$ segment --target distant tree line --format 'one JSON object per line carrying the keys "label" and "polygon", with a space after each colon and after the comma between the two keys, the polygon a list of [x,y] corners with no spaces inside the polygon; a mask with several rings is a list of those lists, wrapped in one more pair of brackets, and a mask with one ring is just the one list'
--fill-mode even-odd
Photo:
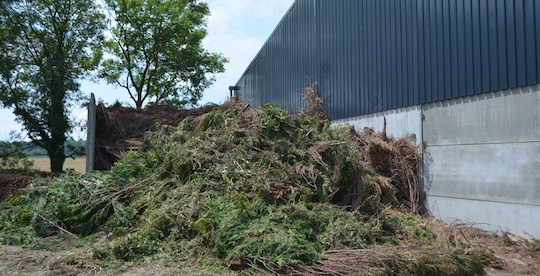
{"label": "distant tree line", "polygon": [[[20,157],[25,156],[29,157],[48,156],[46,150],[40,146],[36,145],[32,142],[24,141],[25,142],[17,141],[0,141],[0,157],[6,157],[4,158],[15,157]],[[64,153],[66,157],[74,157],[82,153],[84,154],[86,146],[86,141],[82,140],[76,140],[70,139],[66,141]]]}

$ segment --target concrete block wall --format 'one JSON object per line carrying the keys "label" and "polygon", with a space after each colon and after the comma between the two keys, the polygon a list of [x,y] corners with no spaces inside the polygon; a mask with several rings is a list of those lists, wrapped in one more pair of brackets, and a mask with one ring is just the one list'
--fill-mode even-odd
{"label": "concrete block wall", "polygon": [[422,139],[422,122],[421,118],[422,116],[421,105],[398,109],[349,118],[332,121],[332,124],[338,125],[341,124],[349,124],[354,126],[356,130],[361,130],[365,127],[369,127],[377,131],[382,131],[384,127],[384,118],[386,118],[387,124],[387,136],[402,137],[414,134],[416,135],[416,144],[420,146]]}
{"label": "concrete block wall", "polygon": [[478,227],[495,231],[505,231],[540,238],[540,86],[536,85],[440,102],[351,118],[332,122],[336,124],[346,123],[353,124],[358,129],[368,126],[380,131],[383,127],[383,117],[387,118],[387,133],[396,137],[415,133],[418,139],[417,144],[424,140],[427,145],[427,153],[424,157],[423,186],[427,193],[427,206],[432,214],[447,221],[459,220],[465,222],[477,223]]}
{"label": "concrete block wall", "polygon": [[427,143],[429,155],[424,158],[426,171],[425,188],[428,194],[427,204],[433,215],[448,220],[458,219],[468,222],[476,222],[484,229],[499,230],[540,237],[540,86],[530,86],[520,88],[429,104],[422,106],[425,119],[423,125],[424,139]]}

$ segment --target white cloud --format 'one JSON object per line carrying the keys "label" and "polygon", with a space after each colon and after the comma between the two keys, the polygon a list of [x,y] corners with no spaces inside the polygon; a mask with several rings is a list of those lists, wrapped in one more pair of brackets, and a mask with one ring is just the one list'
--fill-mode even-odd
{"label": "white cloud", "polygon": [[[237,82],[241,75],[258,52],[286,12],[295,0],[206,0],[210,8],[211,14],[208,20],[208,35],[204,42],[205,48],[211,52],[219,52],[231,60],[225,66],[226,72],[216,75],[216,83],[205,92],[201,104],[209,102],[219,103],[224,101],[228,96],[228,86],[233,85]],[[127,92],[101,82],[96,84],[85,80],[82,84],[83,93],[88,96],[93,92],[96,96],[96,100],[100,99],[107,103],[112,103],[117,100],[124,103],[130,103]],[[10,110],[0,109],[0,140],[8,139],[8,133],[12,130],[21,130],[20,125],[15,122],[15,118]],[[86,114],[85,110],[75,110],[73,114],[78,119],[85,119]],[[85,136],[81,134],[76,134],[76,138]]]}

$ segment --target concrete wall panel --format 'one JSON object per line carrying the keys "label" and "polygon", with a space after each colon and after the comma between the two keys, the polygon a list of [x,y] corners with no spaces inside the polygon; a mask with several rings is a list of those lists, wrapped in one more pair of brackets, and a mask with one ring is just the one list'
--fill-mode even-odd
{"label": "concrete wall panel", "polygon": [[425,120],[424,125],[424,139],[431,145],[446,145],[511,142],[523,142],[538,141],[540,136],[540,92],[540,86],[529,86],[520,88],[441,102],[424,105]]}
{"label": "concrete wall panel", "polygon": [[436,216],[445,220],[458,219],[476,222],[485,229],[509,231],[516,233],[527,233],[540,238],[540,85],[525,87],[424,105],[423,110],[425,119],[423,129],[428,154],[424,159],[424,187],[427,191],[428,209]]}
{"label": "concrete wall panel", "polygon": [[424,183],[429,196],[441,196],[492,201],[521,204],[532,204],[540,206],[540,142],[533,143],[517,143],[437,146],[428,147],[428,158],[424,159],[428,163],[425,169],[429,180]]}
{"label": "concrete wall panel", "polygon": [[456,221],[473,223],[476,227],[497,232],[504,231],[527,236],[540,237],[540,206],[513,204],[494,202],[443,197],[433,196],[428,196],[428,206],[432,214],[437,217],[449,222]]}
{"label": "concrete wall panel", "polygon": [[387,124],[387,136],[402,137],[414,134],[416,135],[416,143],[420,144],[422,140],[421,107],[419,106],[414,106],[412,107],[398,109],[355,117],[332,121],[333,124],[352,124],[357,130],[361,130],[365,127],[370,127],[377,131],[382,131],[384,126],[384,119],[386,116]]}

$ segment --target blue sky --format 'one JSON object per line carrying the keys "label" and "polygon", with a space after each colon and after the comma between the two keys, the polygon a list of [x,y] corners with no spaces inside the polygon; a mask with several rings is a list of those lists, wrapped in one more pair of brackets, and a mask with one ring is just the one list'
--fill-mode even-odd
{"label": "blue sky", "polygon": [[[216,81],[213,86],[205,91],[201,104],[210,102],[219,103],[223,102],[229,94],[228,87],[235,84],[294,1],[295,0],[205,0],[209,5],[211,14],[208,18],[208,35],[204,42],[206,49],[211,52],[220,52],[229,59],[229,63],[225,65],[226,72],[216,75]],[[130,104],[127,92],[103,82],[95,83],[83,80],[81,90],[87,96],[94,92],[97,99],[110,104],[118,100],[123,103]],[[11,110],[0,109],[0,140],[8,140],[9,132],[13,130],[19,131],[22,127],[15,122],[15,118]],[[86,118],[86,109],[76,109],[71,114],[81,121]],[[85,138],[84,133],[75,133],[75,138]]]}

